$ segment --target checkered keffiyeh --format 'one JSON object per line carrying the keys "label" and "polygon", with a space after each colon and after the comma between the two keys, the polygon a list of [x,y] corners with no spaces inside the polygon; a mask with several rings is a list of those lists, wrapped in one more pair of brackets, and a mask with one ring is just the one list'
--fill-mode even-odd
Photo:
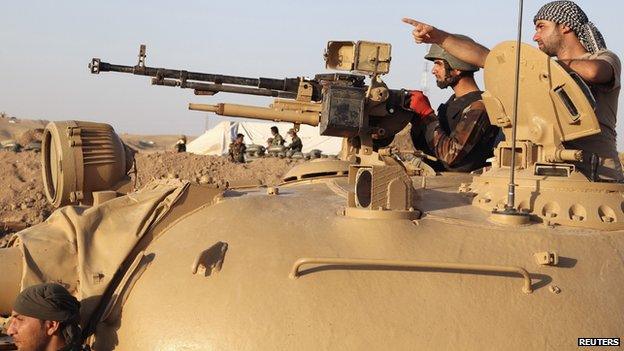
{"label": "checkered keffiyeh", "polygon": [[582,9],[572,1],[553,1],[543,6],[534,17],[534,23],[540,20],[546,20],[569,26],[575,33],[587,51],[594,53],[600,50],[606,49],[606,44],[601,33],[588,18]]}

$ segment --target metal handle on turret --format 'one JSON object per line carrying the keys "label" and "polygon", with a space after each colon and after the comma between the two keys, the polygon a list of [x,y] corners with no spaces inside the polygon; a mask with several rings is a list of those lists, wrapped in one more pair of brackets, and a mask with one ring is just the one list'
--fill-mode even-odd
{"label": "metal handle on turret", "polygon": [[425,262],[397,260],[367,259],[335,258],[299,258],[292,266],[289,277],[292,279],[299,277],[301,273],[298,269],[302,266],[311,264],[325,266],[337,265],[355,267],[386,268],[402,269],[406,268],[437,269],[447,271],[458,271],[506,273],[513,273],[522,276],[523,280],[523,284],[522,291],[528,294],[533,292],[530,275],[524,268],[515,266],[482,265],[480,264],[455,263],[437,262]]}

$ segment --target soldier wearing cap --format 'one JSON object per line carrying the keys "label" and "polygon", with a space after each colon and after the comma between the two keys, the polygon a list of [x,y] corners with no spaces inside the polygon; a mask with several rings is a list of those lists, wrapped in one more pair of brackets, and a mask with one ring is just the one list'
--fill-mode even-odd
{"label": "soldier wearing cap", "polygon": [[454,93],[446,103],[440,105],[437,111],[437,117],[432,108],[428,99],[421,91],[410,91],[409,107],[415,112],[417,117],[412,121],[412,139],[416,148],[433,155],[439,160],[431,166],[440,171],[469,172],[485,166],[487,159],[493,155],[494,144],[499,133],[498,128],[491,125],[484,105],[481,99],[481,93],[474,79],[474,72],[479,70],[477,66],[467,63],[450,54],[438,45],[433,44],[425,58],[433,62],[432,72],[436,79],[437,86],[442,89],[450,87]]}
{"label": "soldier wearing cap", "polygon": [[[620,84],[621,64],[617,55],[607,49],[605,41],[602,35],[580,7],[572,1],[553,1],[544,5],[534,17],[535,31],[533,38],[540,50],[552,57],[556,57],[563,66],[575,72],[588,84],[597,103],[595,112],[600,124],[601,133],[564,143],[565,148],[582,150],[584,160],[575,164],[586,176],[591,173],[590,159],[593,153],[599,157],[598,175],[601,179],[623,181],[624,177],[616,146],[616,135],[615,131]],[[447,51],[466,62],[482,67],[489,52],[487,48],[463,37],[451,34],[425,23],[404,17],[403,21],[413,26],[412,34],[416,43],[429,43],[439,45]]]}
{"label": "soldier wearing cap", "polygon": [[82,350],[81,341],[81,331],[79,325],[79,317],[80,303],[63,286],[53,283],[45,283],[26,288],[16,298],[10,323],[7,332],[12,338],[19,350],[37,351],[42,350]]}
{"label": "soldier wearing cap", "polygon": [[288,134],[291,138],[291,142],[287,147],[287,149],[291,150],[293,152],[301,152],[303,147],[301,139],[297,136],[297,133],[295,129],[289,129]]}
{"label": "soldier wearing cap", "polygon": [[245,159],[244,155],[246,150],[246,146],[244,143],[244,135],[239,133],[236,138],[229,146],[228,154],[230,161],[237,163],[245,163]]}

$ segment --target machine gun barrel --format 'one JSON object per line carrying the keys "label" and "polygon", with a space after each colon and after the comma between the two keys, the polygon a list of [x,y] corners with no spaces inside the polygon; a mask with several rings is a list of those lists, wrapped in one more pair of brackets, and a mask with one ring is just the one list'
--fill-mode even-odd
{"label": "machine gun barrel", "polygon": [[[300,79],[294,78],[277,79],[273,78],[254,78],[197,72],[182,70],[150,67],[140,64],[133,66],[121,65],[104,62],[97,58],[93,58],[89,67],[92,74],[98,74],[102,72],[116,72],[153,77],[152,81],[153,85],[173,86],[194,89],[197,95],[212,95],[218,92],[227,92],[252,95],[268,96],[286,98],[292,98],[296,97]],[[313,100],[321,100],[321,88],[319,84],[311,81],[314,90]]]}
{"label": "machine gun barrel", "polygon": [[262,96],[273,97],[277,97],[293,99],[296,97],[296,93],[286,92],[262,88],[240,87],[241,86],[206,83],[188,82],[184,83],[176,79],[162,79],[152,78],[152,85],[158,85],[176,87],[181,87],[193,89],[195,90],[195,95],[213,95],[219,92],[223,92],[241,94]]}

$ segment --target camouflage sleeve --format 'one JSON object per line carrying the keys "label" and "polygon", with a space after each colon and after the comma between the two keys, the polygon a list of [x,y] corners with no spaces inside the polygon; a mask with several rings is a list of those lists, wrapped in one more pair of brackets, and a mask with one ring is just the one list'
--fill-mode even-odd
{"label": "camouflage sleeve", "polygon": [[278,145],[283,145],[285,144],[285,140],[283,138],[279,133],[274,139],[275,145],[280,146]]}
{"label": "camouflage sleeve", "polygon": [[234,158],[234,148],[233,144],[230,144],[228,150],[228,158],[231,160],[235,159]]}
{"label": "camouflage sleeve", "polygon": [[435,156],[447,165],[452,166],[462,160],[482,138],[491,126],[489,120],[484,104],[480,101],[475,101],[462,112],[461,120],[457,124],[455,129],[448,136],[440,126],[438,118],[432,117],[428,118],[427,122],[425,137],[428,145],[435,152]]}
{"label": "camouflage sleeve", "polygon": [[302,148],[302,142],[300,138],[296,138],[296,139],[292,141],[292,142],[288,147],[289,149],[294,150],[301,150]]}

